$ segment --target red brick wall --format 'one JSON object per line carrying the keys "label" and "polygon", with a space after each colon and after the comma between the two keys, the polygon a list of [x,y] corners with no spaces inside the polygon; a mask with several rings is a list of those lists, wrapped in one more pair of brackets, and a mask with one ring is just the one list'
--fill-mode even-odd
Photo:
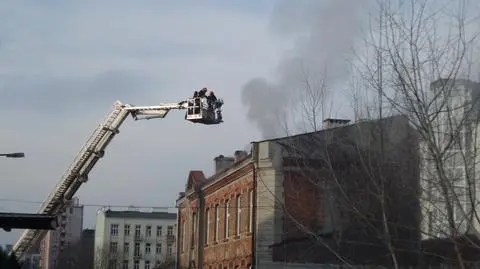
{"label": "red brick wall", "polygon": [[[251,175],[235,181],[230,184],[219,189],[206,196],[206,207],[210,212],[209,217],[210,221],[209,230],[209,237],[205,249],[204,268],[217,268],[218,265],[229,266],[239,266],[239,268],[247,268],[247,264],[251,264],[252,254],[252,238],[251,233],[248,233],[249,209],[248,196],[249,191],[253,189],[253,179]],[[237,195],[241,196],[240,215],[241,224],[240,229],[240,236],[236,236],[236,216],[238,207],[236,199]],[[230,202],[229,232],[227,238],[225,238],[225,212],[226,208],[225,203],[228,199]],[[218,232],[218,240],[214,242],[215,226],[214,213],[216,204],[218,207],[218,215],[219,219]]]}
{"label": "red brick wall", "polygon": [[[200,231],[198,223],[195,238],[196,245],[192,250],[191,243],[192,234],[191,225],[193,213],[202,214],[206,221],[207,217],[205,214],[208,209],[209,213],[208,218],[210,219],[209,232],[209,237],[206,244],[203,247],[203,268],[213,268],[217,269],[219,265],[228,266],[232,268],[247,268],[252,262],[252,251],[253,239],[252,234],[248,232],[249,216],[249,193],[253,188],[253,166],[246,169],[242,169],[230,176],[216,180],[218,182],[202,190],[205,197],[205,209],[200,213],[198,200],[189,200],[186,196],[186,202],[180,206],[179,213],[181,220],[180,225],[185,221],[187,222],[186,231],[183,231],[183,226],[180,226],[181,231],[188,233],[185,238],[181,233],[179,240],[185,239],[185,253],[179,248],[179,263],[181,267],[188,268],[190,258],[188,253],[192,252],[197,253],[199,237],[205,235],[205,229]],[[236,219],[237,209],[236,198],[238,194],[241,198],[241,219],[240,236],[236,236]],[[225,238],[225,203],[228,199],[230,203],[229,232],[227,238]],[[218,240],[214,241],[215,226],[214,213],[216,204],[218,206],[218,215],[219,219],[218,230]],[[200,265],[196,264],[198,269]]]}
{"label": "red brick wall", "polygon": [[[179,254],[179,262],[180,268],[188,268],[189,259],[188,255],[190,248],[188,243],[191,235],[189,234],[185,237],[183,233],[185,232],[183,228],[184,228],[183,224],[185,223],[189,224],[190,218],[187,216],[191,215],[189,213],[190,209],[186,207],[185,208],[186,202],[185,202],[181,204],[180,203],[178,213],[180,217],[180,223],[178,224],[178,228],[180,232],[178,239],[177,246],[177,251]],[[186,230],[188,231],[190,226],[186,225],[186,226]],[[183,243],[186,246],[182,246]]]}
{"label": "red brick wall", "polygon": [[296,222],[300,223],[307,230],[312,231],[316,229],[319,224],[323,223],[323,194],[318,185],[317,187],[310,178],[301,172],[293,172],[285,171],[283,184],[284,192],[285,213],[284,220],[284,239],[291,239],[305,236],[305,231],[296,224]]}

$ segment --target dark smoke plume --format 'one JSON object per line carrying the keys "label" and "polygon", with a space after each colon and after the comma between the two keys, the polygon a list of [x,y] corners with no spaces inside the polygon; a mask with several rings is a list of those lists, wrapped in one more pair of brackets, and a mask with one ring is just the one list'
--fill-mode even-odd
{"label": "dark smoke plume", "polygon": [[281,123],[283,115],[294,112],[289,110],[292,98],[305,81],[305,70],[310,74],[324,74],[326,69],[328,84],[332,86],[337,82],[347,78],[348,73],[346,58],[360,32],[360,26],[365,20],[367,14],[365,6],[370,0],[333,0],[329,1],[311,0],[279,0],[275,8],[272,17],[272,33],[294,38],[296,42],[292,51],[281,60],[277,68],[277,77],[275,81],[268,81],[264,78],[253,78],[242,87],[242,102],[248,107],[247,117],[257,125],[265,139],[285,135]]}

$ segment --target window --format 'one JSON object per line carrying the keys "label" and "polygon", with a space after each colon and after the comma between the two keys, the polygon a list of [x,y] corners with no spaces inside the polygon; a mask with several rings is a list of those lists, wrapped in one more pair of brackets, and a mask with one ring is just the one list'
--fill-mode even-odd
{"label": "window", "polygon": [[191,244],[192,248],[194,247],[196,235],[196,220],[197,218],[196,213],[193,213],[192,218],[192,225],[191,240]]}
{"label": "window", "polygon": [[134,256],[139,256],[140,254],[140,243],[135,243],[134,252]]}
{"label": "window", "polygon": [[157,232],[156,230],[157,237],[163,236],[162,235],[162,226],[157,226]]}
{"label": "window", "polygon": [[229,237],[230,221],[230,200],[227,199],[225,202],[225,206],[224,225],[224,238],[228,238]]}
{"label": "window", "polygon": [[146,237],[151,237],[151,226],[146,226]]}
{"label": "window", "polygon": [[145,254],[150,254],[151,252],[151,244],[150,243],[146,243],[145,246]]}
{"label": "window", "polygon": [[180,243],[180,249],[183,253],[185,251],[186,239],[186,221],[183,221],[182,226],[180,233],[181,233],[180,236],[179,241],[180,239],[179,245]]}
{"label": "window", "polygon": [[210,222],[210,211],[208,208],[206,211],[206,221],[207,223],[205,233],[205,243],[208,243],[209,242],[209,238]]}
{"label": "window", "polygon": [[133,269],[139,269],[139,261],[137,260],[134,261],[134,265]]}
{"label": "window", "polygon": [[146,260],[148,261],[145,261],[145,267],[143,268],[147,269],[150,269],[150,261]]}
{"label": "window", "polygon": [[173,226],[169,225],[167,228],[167,234],[168,236],[172,236],[173,234]]}
{"label": "window", "polygon": [[70,207],[69,210],[70,214],[73,214],[73,207]]}
{"label": "window", "polygon": [[115,259],[111,259],[109,262],[109,269],[116,269],[117,266],[116,261]]}
{"label": "window", "polygon": [[170,257],[172,256],[173,252],[173,248],[171,244],[168,244],[167,247],[167,256]]}
{"label": "window", "polygon": [[118,236],[118,229],[119,225],[117,224],[111,224],[111,230],[110,232],[111,236]]}
{"label": "window", "polygon": [[135,237],[140,237],[141,227],[141,225],[136,225],[135,228]]}
{"label": "window", "polygon": [[118,244],[117,242],[111,242],[110,245],[110,253],[115,253],[117,252]]}
{"label": "window", "polygon": [[236,234],[237,236],[240,235],[241,229],[241,197],[239,194],[236,198],[237,213],[236,214]]}
{"label": "window", "polygon": [[128,264],[128,260],[124,260],[123,262],[123,266],[122,269],[129,269]]}
{"label": "window", "polygon": [[162,244],[157,244],[156,247],[156,254],[161,254],[162,250]]}
{"label": "window", "polygon": [[130,234],[130,225],[126,224],[124,227],[124,234],[125,236],[129,236]]}
{"label": "window", "polygon": [[248,231],[251,232],[252,232],[253,226],[253,190],[250,190],[249,193],[249,218]]}
{"label": "window", "polygon": [[215,206],[214,217],[215,224],[214,229],[214,240],[215,242],[218,241],[219,223],[219,205],[217,205]]}
{"label": "window", "polygon": [[124,251],[123,249],[124,254],[128,255],[129,253],[129,244],[130,243],[126,242],[124,244]]}

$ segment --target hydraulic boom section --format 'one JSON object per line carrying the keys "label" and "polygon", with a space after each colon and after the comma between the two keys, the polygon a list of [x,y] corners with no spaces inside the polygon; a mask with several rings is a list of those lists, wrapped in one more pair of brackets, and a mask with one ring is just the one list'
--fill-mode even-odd
{"label": "hydraulic boom section", "polygon": [[[117,100],[113,110],[104,121],[104,122],[97,127],[85,145],[77,155],[62,177],[42,204],[37,214],[48,216],[57,216],[66,206],[71,200],[82,184],[88,182],[88,175],[100,158],[104,156],[106,148],[115,136],[128,115],[132,115],[133,119],[137,120],[159,118],[164,118],[170,110],[186,110],[185,119],[191,122],[209,125],[223,123],[221,108],[223,104],[223,100],[204,96],[195,96],[179,103],[169,103],[152,106],[138,106],[123,104]],[[16,254],[19,259],[34,245],[44,237],[46,230],[26,229],[12,248],[12,253]]]}
{"label": "hydraulic boom section", "polygon": [[221,106],[223,106],[223,100],[219,99],[214,101],[206,97],[196,97],[177,103],[161,104],[157,106],[135,106],[125,105],[123,109],[130,111],[135,121],[136,120],[159,118],[164,118],[171,109],[186,109],[185,119],[194,123],[199,123],[209,125],[222,123],[223,121]]}

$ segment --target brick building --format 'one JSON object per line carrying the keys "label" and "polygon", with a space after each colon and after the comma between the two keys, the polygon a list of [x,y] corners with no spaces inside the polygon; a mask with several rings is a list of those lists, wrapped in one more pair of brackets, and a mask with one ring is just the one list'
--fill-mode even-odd
{"label": "brick building", "polygon": [[[389,263],[387,244],[398,249],[411,249],[417,246],[419,235],[419,206],[417,197],[419,184],[417,150],[417,142],[406,117],[397,116],[377,121],[372,121],[350,124],[344,120],[327,120],[323,131],[276,139],[254,142],[250,152],[236,151],[233,157],[218,156],[215,160],[216,170],[214,175],[207,178],[202,171],[190,171],[185,190],[177,200],[178,213],[178,268],[279,268],[315,268],[320,263],[344,263],[344,256],[350,263]],[[382,189],[382,200],[378,199],[379,195],[372,190]]]}

